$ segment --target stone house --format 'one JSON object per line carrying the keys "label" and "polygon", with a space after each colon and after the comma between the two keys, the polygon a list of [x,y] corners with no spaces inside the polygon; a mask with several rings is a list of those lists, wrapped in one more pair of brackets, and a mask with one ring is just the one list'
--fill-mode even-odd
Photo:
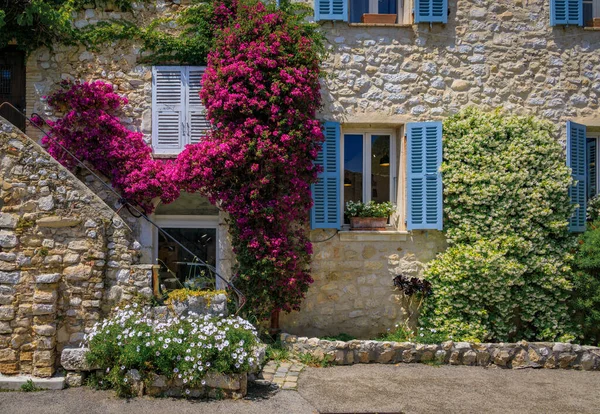
{"label": "stone house", "polygon": [[[323,119],[326,138],[323,176],[316,186],[311,236],[314,246],[312,270],[314,281],[300,312],[282,316],[281,326],[286,332],[310,335],[346,333],[369,338],[406,319],[408,314],[403,297],[394,290],[392,279],[397,274],[421,276],[425,264],[445,248],[442,217],[442,187],[438,167],[441,160],[442,120],[470,104],[491,111],[499,107],[510,113],[535,115],[556,124],[556,139],[566,144],[568,160],[579,183],[572,190],[574,202],[581,206],[572,220],[573,230],[580,230],[585,221],[585,200],[597,193],[598,185],[600,122],[598,97],[600,93],[600,28],[594,27],[595,17],[600,18],[600,3],[596,0],[316,0],[315,17],[326,36],[328,53],[322,85],[323,106],[318,118]],[[25,63],[25,77],[20,79],[27,114],[52,115],[42,98],[53,90],[62,79],[106,80],[130,100],[123,121],[129,128],[143,132],[157,157],[173,157],[188,143],[198,142],[208,126],[198,94],[203,66],[154,66],[142,64],[141,42],[120,40],[93,52],[82,47],[57,45],[53,50],[42,49],[31,54]],[[234,259],[228,240],[224,214],[205,200],[193,194],[185,194],[171,205],[158,205],[152,219],[228,277]],[[119,271],[140,264],[162,263],[184,278],[186,255],[148,224],[120,210],[127,236],[118,236],[123,250],[103,285],[97,280],[97,292],[90,291],[90,301],[107,299],[120,293],[111,284],[133,285],[147,288],[147,276],[128,278]],[[78,13],[73,22],[79,27],[110,19],[127,19],[143,25],[156,16],[173,14],[187,5],[183,0],[161,0],[135,3],[132,12],[90,8]],[[350,231],[342,213],[345,201],[392,201],[398,206],[385,231]],[[63,281],[68,267],[82,262],[69,262],[65,255],[82,253],[69,251],[70,238],[88,238],[85,217],[104,224],[79,207],[55,215],[83,217],[77,224],[57,231],[64,254],[55,271]],[[42,211],[41,198],[61,199],[64,185],[42,185],[43,177],[30,166],[26,175],[6,179],[19,193],[46,189],[36,205]],[[19,323],[10,310],[28,313],[25,301],[22,309],[9,285],[0,279],[4,296],[1,312],[8,312],[2,326],[7,355]],[[93,177],[79,176],[79,184],[69,175],[72,187],[84,185],[98,196],[107,218],[103,234],[110,234],[117,201]],[[86,324],[77,321],[58,340],[59,345],[77,342]],[[11,263],[12,250],[28,247],[16,234],[18,245],[3,247],[0,263]],[[0,74],[0,91],[18,78]],[[108,238],[96,250],[117,254]],[[68,311],[62,304],[69,295],[57,287],[59,308]],[[9,211],[8,204],[1,211],[25,218],[26,210]],[[29,126],[25,132],[34,140],[39,138],[39,132]],[[3,63],[8,68],[24,64],[13,58]],[[0,221],[3,235],[16,231]],[[52,241],[46,236],[33,251]],[[20,271],[18,265],[6,265],[9,272]],[[372,22],[382,14],[387,23]],[[34,148],[26,139],[23,148]],[[35,148],[36,159],[44,151]]]}

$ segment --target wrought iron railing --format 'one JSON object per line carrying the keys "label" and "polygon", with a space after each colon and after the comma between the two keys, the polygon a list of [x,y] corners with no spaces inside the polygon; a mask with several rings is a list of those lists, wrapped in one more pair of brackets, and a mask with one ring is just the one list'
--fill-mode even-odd
{"label": "wrought iron railing", "polygon": [[[214,278],[215,282],[211,288],[216,289],[218,280],[225,285],[227,290],[233,294],[232,300],[234,301],[237,315],[246,303],[245,295],[228,280],[218,273],[216,267],[207,263],[199,257],[178,240],[158,225],[142,210],[121,195],[95,172],[51,135],[40,126],[38,119],[43,122],[45,126],[50,127],[49,123],[41,116],[34,112],[31,117],[36,117],[36,122],[33,122],[31,118],[27,116],[21,111],[8,102],[4,102],[0,105],[0,109],[7,107],[11,108],[25,119],[27,123],[41,132],[49,140],[54,144],[58,146],[76,163],[75,166],[85,169],[89,173],[107,190],[119,199],[120,208],[115,212],[116,216],[122,208],[126,208],[130,214],[134,217],[145,220],[158,230],[159,233],[177,245],[193,258],[191,262],[185,262],[186,266],[196,270],[201,269],[205,272],[206,279]],[[185,282],[191,278],[186,278],[183,282],[179,281],[183,287],[186,287]],[[60,134],[57,134],[61,139]]]}

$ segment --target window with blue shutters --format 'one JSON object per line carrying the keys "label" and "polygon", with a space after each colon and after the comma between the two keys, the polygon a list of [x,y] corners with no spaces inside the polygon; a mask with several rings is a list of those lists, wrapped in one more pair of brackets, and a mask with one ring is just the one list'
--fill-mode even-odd
{"label": "window with blue shutters", "polygon": [[414,23],[421,23],[427,22],[431,23],[447,23],[448,17],[448,0],[414,0]]}
{"label": "window with blue shutters", "polygon": [[325,140],[315,162],[316,165],[320,165],[322,169],[318,176],[318,181],[311,187],[313,198],[313,206],[311,210],[311,226],[313,229],[322,228],[334,228],[339,229],[341,224],[340,197],[340,124],[336,122],[325,122],[323,132],[324,132]]}
{"label": "window with blue shutters", "polygon": [[442,180],[440,169],[442,158],[442,122],[423,122],[419,123],[410,123],[406,125],[407,149],[407,230],[428,229],[442,230],[443,222],[443,205]]}
{"label": "window with blue shutters", "polygon": [[584,25],[583,0],[550,0],[550,22],[551,26],[562,25],[575,25],[582,26]]}
{"label": "window with blue shutters", "polygon": [[319,21],[320,20],[348,21],[348,0],[315,0],[315,20]]}
{"label": "window with blue shutters", "polygon": [[574,182],[570,188],[569,193],[571,200],[571,204],[576,206],[575,210],[569,222],[569,229],[573,232],[581,232],[585,231],[586,225],[586,200],[587,196],[586,185],[586,174],[588,158],[586,156],[587,143],[585,126],[569,121],[567,125],[567,164],[571,169]]}

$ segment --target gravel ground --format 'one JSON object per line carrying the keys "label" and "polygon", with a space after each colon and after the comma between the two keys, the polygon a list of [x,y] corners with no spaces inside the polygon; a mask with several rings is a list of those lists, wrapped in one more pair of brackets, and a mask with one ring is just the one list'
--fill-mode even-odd
{"label": "gravel ground", "polygon": [[378,413],[545,413],[600,413],[600,372],[590,372],[555,370],[515,370],[485,369],[478,367],[450,366],[433,367],[421,364],[374,365],[336,367],[324,369],[308,368],[300,375],[298,391],[273,391],[270,387],[258,386],[250,387],[249,399],[238,401],[190,401],[171,399],[153,399],[148,397],[125,400],[117,398],[109,391],[95,391],[85,387],[58,391],[47,391],[31,393],[13,392],[0,393],[0,414],[6,414],[114,414],[162,414],[166,413],[255,414],[283,413],[288,414]]}

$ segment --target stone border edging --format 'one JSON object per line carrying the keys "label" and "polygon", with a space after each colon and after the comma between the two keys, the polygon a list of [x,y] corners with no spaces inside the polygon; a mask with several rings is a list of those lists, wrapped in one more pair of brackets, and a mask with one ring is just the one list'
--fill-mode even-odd
{"label": "stone border edging", "polygon": [[349,365],[359,363],[411,363],[426,362],[455,365],[482,366],[494,366],[512,369],[530,368],[595,370],[600,372],[600,347],[584,346],[565,343],[553,342],[481,343],[457,342],[449,341],[438,344],[420,344],[408,342],[383,342],[371,340],[331,341],[298,336],[282,333],[280,339],[284,347],[297,353],[308,353],[320,359],[327,358],[337,365]]}

